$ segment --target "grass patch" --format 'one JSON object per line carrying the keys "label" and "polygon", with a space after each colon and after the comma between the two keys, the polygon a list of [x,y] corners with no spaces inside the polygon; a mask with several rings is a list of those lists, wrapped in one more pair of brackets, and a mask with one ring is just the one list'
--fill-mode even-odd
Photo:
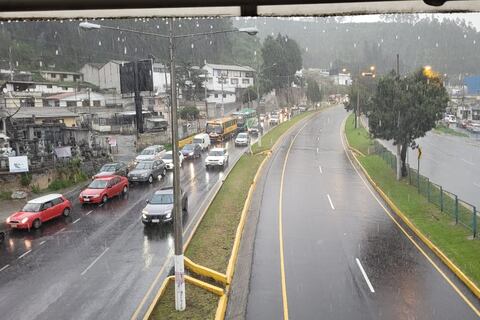
{"label": "grass patch", "polygon": [[264,135],[262,137],[261,142],[263,143],[259,147],[258,142],[252,145],[252,153],[259,153],[268,150],[270,150],[282,134],[286,132],[290,127],[299,121],[305,118],[311,114],[316,111],[309,111],[300,114],[294,117],[289,121],[284,122],[276,126]]}
{"label": "grass patch", "polygon": [[7,191],[0,191],[0,200],[11,200],[11,192]]}
{"label": "grass patch", "polygon": [[355,130],[354,123],[354,117],[350,116],[347,120],[345,124],[345,130],[347,138],[351,146],[360,151],[364,154],[369,154],[368,149],[373,146],[373,141],[370,137],[369,133],[364,129],[360,127]]}
{"label": "grass patch", "polygon": [[438,124],[434,129],[435,132],[443,134],[447,134],[460,137],[468,137],[468,134],[461,132],[457,131],[442,124]]}
{"label": "grass patch", "polygon": [[[383,159],[377,155],[358,156],[360,162],[375,182],[422,233],[426,236],[441,250],[478,286],[480,285],[480,268],[478,268],[478,261],[480,261],[480,241],[476,240],[468,240],[472,233],[467,229],[462,226],[454,224],[454,219],[450,216],[440,211],[440,208],[429,202],[425,195],[419,194],[416,187],[409,184],[408,178],[400,181],[396,180],[395,173]],[[350,123],[353,118],[351,115],[347,120],[345,129],[347,138],[351,146],[358,149],[366,146],[364,139],[358,137],[369,136],[364,128],[354,129]]]}
{"label": "grass patch", "polygon": [[[221,188],[212,202],[197,229],[184,255],[194,262],[225,274],[227,268],[235,238],[235,235],[248,192],[261,163],[267,155],[257,153],[262,151],[270,149],[286,130],[312,113],[307,112],[279,125],[264,136],[268,137],[260,149],[257,145],[252,147],[257,154],[243,155],[229,174]],[[187,312],[177,313],[174,307],[174,285],[171,283],[164,295],[158,302],[150,319],[213,319],[217,308],[218,297],[203,290],[187,284]]]}
{"label": "grass patch", "polygon": [[190,284],[186,282],[186,310],[182,312],[175,311],[175,304],[174,283],[172,280],[167,287],[165,293],[155,307],[150,317],[150,320],[177,319],[179,320],[188,319],[214,319],[216,311],[218,299],[218,296],[203,289]]}

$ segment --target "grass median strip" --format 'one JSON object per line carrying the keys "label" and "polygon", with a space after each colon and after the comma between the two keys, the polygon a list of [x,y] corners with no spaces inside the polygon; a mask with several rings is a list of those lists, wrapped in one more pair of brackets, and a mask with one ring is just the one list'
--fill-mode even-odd
{"label": "grass median strip", "polygon": [[438,125],[437,126],[434,130],[435,132],[443,134],[447,134],[460,137],[468,137],[468,134],[461,132],[455,130],[442,124]]}
{"label": "grass median strip", "polygon": [[[268,143],[263,144],[261,150],[254,146],[252,148],[256,154],[245,154],[238,161],[230,173],[208,209],[203,219],[199,225],[185,253],[186,256],[196,263],[222,273],[226,272],[233,246],[236,232],[250,187],[259,168],[266,155],[260,152],[269,150],[280,137],[285,132],[299,121],[311,114],[311,112],[305,112],[277,126],[267,133],[264,138],[268,136]],[[187,311],[181,312],[176,312],[174,306],[174,285],[172,281],[168,286],[166,291],[153,310],[150,319],[214,319],[217,308],[218,297],[202,289],[187,284]]]}
{"label": "grass median strip", "polygon": [[[480,241],[468,239],[472,232],[461,226],[454,224],[452,217],[444,213],[436,206],[428,201],[426,197],[418,193],[417,188],[409,184],[407,178],[397,182],[395,173],[390,167],[379,155],[358,156],[358,159],[375,182],[416,227],[426,236],[478,286],[480,285],[480,268],[477,267],[480,260]],[[368,150],[368,147],[373,145],[373,141],[364,128],[355,129],[353,125],[353,118],[351,115],[347,120],[345,126],[346,135],[350,145],[354,148],[361,150]]]}

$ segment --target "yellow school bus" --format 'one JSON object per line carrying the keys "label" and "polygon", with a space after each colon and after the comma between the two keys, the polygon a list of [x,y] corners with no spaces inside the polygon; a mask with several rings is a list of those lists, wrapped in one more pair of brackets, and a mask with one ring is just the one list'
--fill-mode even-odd
{"label": "yellow school bus", "polygon": [[206,126],[206,132],[209,136],[212,142],[219,142],[224,141],[233,137],[237,132],[237,119],[233,117],[225,117],[223,118],[214,119],[207,121]]}

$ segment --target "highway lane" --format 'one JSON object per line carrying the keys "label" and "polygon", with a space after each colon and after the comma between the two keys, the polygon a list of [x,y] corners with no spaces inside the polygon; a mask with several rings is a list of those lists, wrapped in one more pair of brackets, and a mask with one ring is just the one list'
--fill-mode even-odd
{"label": "highway lane", "polygon": [[[173,250],[173,242],[171,225],[145,228],[140,220],[141,210],[145,205],[145,201],[154,191],[163,186],[171,185],[172,176],[170,172],[165,178],[150,185],[132,185],[127,196],[112,199],[103,206],[92,206],[82,207],[77,199],[73,200],[74,206],[71,217],[61,218],[44,224],[40,230],[33,232],[16,231],[12,233],[0,252],[0,319],[130,319],[141,301],[149,302],[143,298],[159,274],[160,281],[171,269],[170,257]],[[181,182],[189,197],[189,212],[185,225],[190,233],[194,222],[199,217],[214,189],[220,183],[226,172],[221,170],[211,170],[207,172],[204,167],[205,154],[201,160],[185,161],[182,170]],[[235,148],[229,141],[230,167],[245,152],[246,148]]]}
{"label": "highway lane", "polygon": [[457,279],[428,251],[425,256],[390,218],[354,169],[343,148],[340,133],[340,126],[346,114],[342,107],[337,107],[322,112],[301,129],[292,131],[274,155],[267,169],[259,221],[257,228],[247,309],[247,319],[280,319],[284,317],[294,319],[477,319],[479,303]]}
{"label": "highway lane", "polygon": [[[460,199],[464,200],[480,209],[480,145],[475,137],[459,137],[429,132],[426,136],[416,140],[422,149],[422,156],[420,164],[420,173],[428,178],[433,182],[443,186],[443,188],[458,195]],[[408,161],[411,168],[417,169],[417,158],[418,152],[409,148],[408,157]],[[396,155],[396,148],[390,142],[382,141],[385,146]]]}

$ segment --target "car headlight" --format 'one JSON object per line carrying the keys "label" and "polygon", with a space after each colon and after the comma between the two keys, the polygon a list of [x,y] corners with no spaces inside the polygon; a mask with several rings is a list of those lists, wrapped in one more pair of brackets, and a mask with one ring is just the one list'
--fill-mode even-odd
{"label": "car headlight", "polygon": [[165,214],[167,219],[171,217],[172,213],[172,210],[168,210],[164,212],[166,213]]}
{"label": "car headlight", "polygon": [[195,152],[189,152],[189,154],[191,157],[194,153]]}
{"label": "car headlight", "polygon": [[143,219],[147,219],[148,212],[145,210],[143,210],[142,213],[142,217]]}
{"label": "car headlight", "polygon": [[6,223],[10,223],[11,219],[9,216],[6,220]]}
{"label": "car headlight", "polygon": [[145,173],[140,176],[144,177],[147,177],[148,175],[148,173]]}
{"label": "car headlight", "polygon": [[21,222],[22,223],[26,223],[28,221],[28,217],[26,217],[22,219]]}

